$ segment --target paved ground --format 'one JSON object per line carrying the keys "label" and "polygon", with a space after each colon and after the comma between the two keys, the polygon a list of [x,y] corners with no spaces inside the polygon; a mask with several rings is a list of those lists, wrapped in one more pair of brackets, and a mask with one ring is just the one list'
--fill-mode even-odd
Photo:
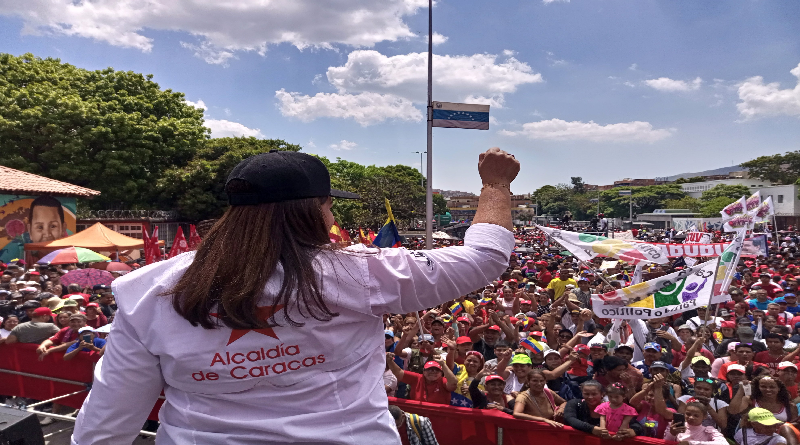
{"label": "paved ground", "polygon": [[[74,424],[73,422],[65,421],[56,421],[48,425],[43,426],[42,429],[45,435],[45,441],[46,445],[70,445],[70,438],[73,430]],[[155,442],[153,437],[144,438],[140,436],[132,443],[135,445],[153,445]]]}

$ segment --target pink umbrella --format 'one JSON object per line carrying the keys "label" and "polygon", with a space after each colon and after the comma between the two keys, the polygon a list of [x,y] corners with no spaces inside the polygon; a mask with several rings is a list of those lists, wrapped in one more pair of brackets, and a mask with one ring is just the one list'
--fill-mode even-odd
{"label": "pink umbrella", "polygon": [[70,271],[61,277],[61,282],[67,285],[75,283],[83,287],[92,287],[99,284],[110,285],[114,278],[110,272],[93,268],[88,268],[84,269],[78,269]]}
{"label": "pink umbrella", "polygon": [[109,272],[129,272],[133,269],[126,264],[121,262],[99,262],[91,264],[91,267],[98,269],[105,270]]}

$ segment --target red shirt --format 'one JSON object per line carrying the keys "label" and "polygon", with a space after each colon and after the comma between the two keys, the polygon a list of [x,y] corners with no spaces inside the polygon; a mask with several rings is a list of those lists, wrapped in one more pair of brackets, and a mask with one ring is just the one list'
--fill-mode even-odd
{"label": "red shirt", "polygon": [[755,362],[762,363],[768,366],[773,376],[777,375],[778,365],[781,361],[781,360],[786,354],[782,352],[781,356],[776,358],[769,354],[769,351],[762,351],[755,354],[754,359]]}
{"label": "red shirt", "polygon": [[107,324],[108,322],[106,317],[102,314],[98,314],[97,318],[93,319],[95,320],[89,320],[88,318],[86,324],[94,329],[98,329],[98,328]]}
{"label": "red shirt", "polygon": [[72,330],[69,326],[63,328],[53,336],[50,339],[54,346],[56,346],[76,340],[78,337],[78,333]]}
{"label": "red shirt", "polygon": [[537,280],[540,286],[542,287],[546,287],[552,279],[552,274],[546,269],[545,269],[537,273]]}
{"label": "red shirt", "polygon": [[451,393],[446,387],[446,380],[444,377],[434,382],[429,382],[424,378],[422,374],[416,373],[409,371],[404,371],[404,376],[402,381],[410,386],[410,399],[424,402],[450,405]]}

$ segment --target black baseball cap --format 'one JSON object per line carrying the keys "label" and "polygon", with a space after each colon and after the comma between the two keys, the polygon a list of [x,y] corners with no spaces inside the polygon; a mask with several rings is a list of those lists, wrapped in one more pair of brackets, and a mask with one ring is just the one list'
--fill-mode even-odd
{"label": "black baseball cap", "polygon": [[242,180],[252,185],[254,190],[250,192],[228,193],[228,200],[231,205],[251,205],[317,197],[323,197],[330,196],[348,199],[359,199],[360,195],[331,188],[329,172],[323,163],[317,158],[308,154],[290,151],[283,151],[273,150],[268,153],[263,153],[248,158],[242,161],[232,170],[227,179],[226,184],[235,179]]}

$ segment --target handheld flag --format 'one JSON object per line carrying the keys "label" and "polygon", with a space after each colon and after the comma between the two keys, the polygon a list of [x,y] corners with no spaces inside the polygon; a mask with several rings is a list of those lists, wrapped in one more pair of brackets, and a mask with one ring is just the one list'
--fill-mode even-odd
{"label": "handheld flag", "polygon": [[401,247],[402,243],[402,240],[398,232],[388,199],[385,199],[385,203],[388,215],[387,221],[378,233],[373,242],[375,246],[383,248],[396,247]]}
{"label": "handheld flag", "polygon": [[433,113],[432,118],[432,127],[457,128],[487,130],[489,129],[489,115],[490,105],[467,104],[443,102],[432,102]]}
{"label": "handheld flag", "polygon": [[457,317],[464,309],[462,305],[458,302],[457,301],[454,305],[449,307],[451,314],[455,317]]}
{"label": "handheld flag", "polygon": [[368,231],[368,239],[371,245],[371,243],[373,243],[376,237],[376,235],[371,228]]}
{"label": "handheld flag", "polygon": [[746,213],[747,203],[743,195],[741,198],[737,200],[723,208],[720,212],[723,222]]}
{"label": "handheld flag", "polygon": [[758,190],[753,194],[747,198],[746,203],[746,212],[750,212],[759,207],[762,203],[760,194],[760,190]]}
{"label": "handheld flag", "polygon": [[329,237],[332,243],[344,243],[349,245],[351,241],[350,237],[346,230],[342,229],[338,224],[339,223],[334,222],[334,224],[331,228],[329,233]]}
{"label": "handheld flag", "polygon": [[142,235],[144,244],[143,247],[145,257],[146,265],[150,264],[154,261],[153,258],[154,257],[151,251],[150,238],[143,224],[142,229]]}
{"label": "handheld flag", "polygon": [[149,238],[149,246],[150,259],[146,258],[146,264],[150,264],[157,261],[160,261],[162,258],[158,237],[158,233],[159,229],[157,225],[153,229],[153,234]]}
{"label": "handheld flag", "polygon": [[528,337],[520,342],[520,346],[532,352],[537,353],[543,353],[547,348],[540,342],[536,340],[531,337]]}
{"label": "handheld flag", "polygon": [[668,257],[666,249],[661,245],[607,238],[606,237],[568,231],[537,225],[536,227],[560,244],[580,260],[587,261],[600,255],[625,261],[635,265],[641,262],[664,264],[668,263]]}
{"label": "handheld flag", "polygon": [[750,212],[754,217],[754,222],[759,223],[770,222],[770,218],[775,214],[773,205],[772,200],[772,196],[768,196],[758,207],[754,209]]}
{"label": "handheld flag", "polygon": [[191,250],[196,250],[199,246],[202,240],[197,232],[196,227],[193,223],[190,227],[190,234],[188,242],[189,248]]}
{"label": "handheld flag", "polygon": [[364,232],[363,228],[359,227],[359,242],[363,244],[368,246],[372,244],[372,243],[371,239],[367,237]]}
{"label": "handheld flag", "polygon": [[189,247],[184,235],[181,227],[179,226],[168,257],[172,258],[181,254],[189,251]]}
{"label": "handheld flag", "polygon": [[674,273],[600,295],[592,295],[593,311],[602,318],[621,319],[648,319],[674,315],[707,305],[710,298],[712,304],[729,300],[728,295],[711,297],[714,287],[714,278],[719,262],[718,258],[695,266],[689,267]]}
{"label": "handheld flag", "polygon": [[479,301],[479,305],[486,305],[493,302],[491,296],[483,296]]}

